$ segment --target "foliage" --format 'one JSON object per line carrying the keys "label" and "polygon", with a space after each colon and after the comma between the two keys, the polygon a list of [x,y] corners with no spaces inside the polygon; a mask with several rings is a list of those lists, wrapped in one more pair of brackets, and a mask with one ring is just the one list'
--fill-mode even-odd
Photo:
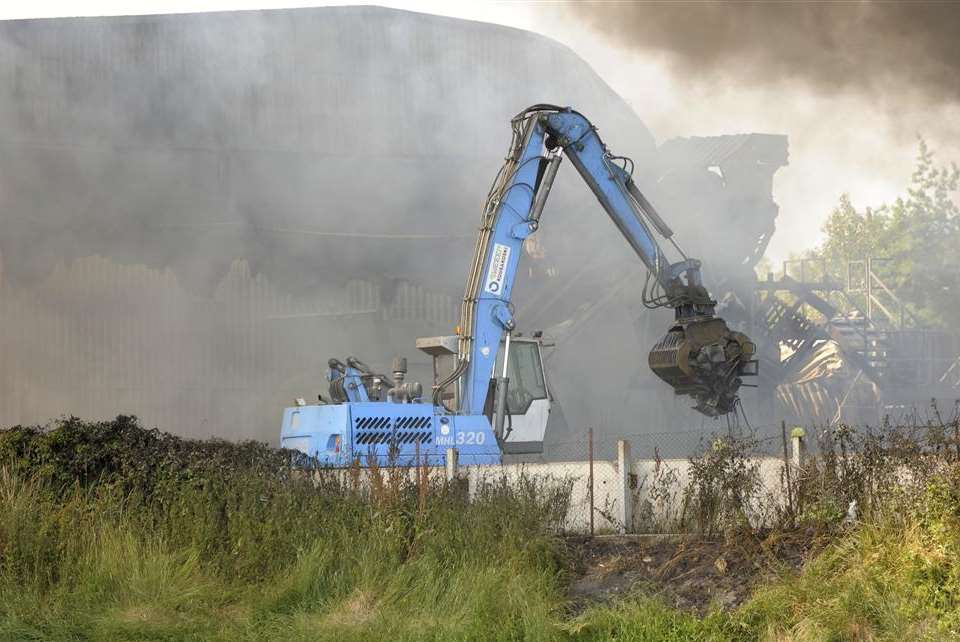
{"label": "foliage", "polygon": [[836,276],[843,275],[847,261],[860,261],[870,258],[888,260],[876,263],[874,270],[885,283],[923,319],[946,326],[952,325],[960,311],[960,256],[956,250],[960,245],[960,210],[954,197],[960,186],[960,169],[954,162],[948,166],[937,166],[933,153],[921,137],[916,167],[906,194],[892,203],[859,211],[846,194],[822,227],[826,240],[811,256],[827,260]]}
{"label": "foliage", "polygon": [[270,448],[261,443],[251,441],[236,443],[215,439],[200,441],[179,438],[156,430],[143,430],[135,417],[122,415],[111,421],[86,422],[74,417],[62,419],[49,428],[19,426],[0,432],[0,461],[13,462],[26,467],[52,485],[65,490],[75,484],[87,487],[96,484],[117,485],[123,492],[140,494],[146,499],[165,491],[165,486],[182,482],[209,482],[215,478],[227,478],[239,472],[278,482],[285,481],[289,477],[291,453]]}
{"label": "foliage", "polygon": [[681,526],[676,500],[681,491],[681,484],[678,470],[670,466],[661,458],[659,449],[655,448],[654,468],[651,474],[639,480],[634,493],[635,511],[634,532],[655,533],[665,533],[674,532]]}
{"label": "foliage", "polygon": [[695,531],[708,535],[731,532],[751,526],[750,518],[758,514],[761,485],[758,462],[755,457],[757,443],[755,439],[721,436],[715,438],[709,448],[704,449],[701,454],[690,458],[689,482],[684,491],[681,525],[692,525]]}
{"label": "foliage", "polygon": [[892,495],[888,510],[839,539],[797,576],[789,577],[762,589],[736,615],[734,620],[744,639],[785,640],[934,640],[955,639],[960,633],[960,565],[957,561],[960,550],[960,471],[954,466],[931,479],[916,504],[906,503]]}
{"label": "foliage", "polygon": [[656,600],[642,595],[633,600],[626,601],[610,606],[597,607],[588,611],[573,621],[568,627],[574,639],[585,641],[628,640],[638,642],[723,642],[732,639],[729,634],[729,619],[721,613],[712,613],[702,620],[694,615],[671,608]]}
{"label": "foliage", "polygon": [[[562,541],[554,535],[566,511],[570,485],[528,478],[491,477],[476,484],[471,494],[422,470],[293,471],[287,453],[252,444],[186,441],[139,428],[133,417],[88,424],[71,418],[46,429],[20,428],[0,433],[0,640],[644,640],[737,642],[953,639],[960,635],[960,468],[952,424],[831,432],[832,450],[823,449],[798,485],[801,519],[808,523],[826,501],[841,507],[853,497],[865,507],[855,523],[834,526],[835,542],[798,574],[787,574],[759,589],[748,603],[733,611],[714,610],[702,618],[639,593],[568,616],[564,590],[570,567]],[[750,462],[755,442],[722,438],[693,459],[686,508],[691,527],[709,533],[743,526],[760,497]],[[664,467],[658,484],[675,489],[677,477]]]}
{"label": "foliage", "polygon": [[919,502],[931,481],[946,468],[960,462],[960,414],[945,422],[936,411],[937,421],[931,419],[921,424],[893,424],[887,421],[876,427],[856,427],[840,424],[818,432],[815,453],[807,457],[802,468],[792,470],[789,489],[785,489],[792,501],[792,514],[783,515],[783,524],[789,526],[804,525],[830,529],[849,519],[881,519],[884,511]]}
{"label": "foliage", "polygon": [[288,453],[253,444],[186,441],[139,428],[134,419],[122,417],[113,422],[86,423],[70,418],[47,430],[19,428],[0,434],[0,635],[0,639],[536,639],[552,629],[552,616],[560,601],[564,550],[553,533],[563,490],[543,481],[504,482],[492,479],[480,484],[468,503],[460,488],[421,470],[414,478],[367,470],[365,479],[333,471],[291,472]]}

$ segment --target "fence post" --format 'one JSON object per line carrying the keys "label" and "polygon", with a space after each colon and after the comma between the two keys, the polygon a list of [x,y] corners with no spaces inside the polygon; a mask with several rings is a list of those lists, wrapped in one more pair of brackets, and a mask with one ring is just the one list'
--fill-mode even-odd
{"label": "fence post", "polygon": [[789,514],[792,520],[794,513],[794,509],[792,493],[793,489],[791,471],[791,461],[788,452],[788,445],[785,419],[781,421],[782,436],[783,458],[786,485],[787,503]]}
{"label": "fence post", "polygon": [[593,448],[593,430],[591,426],[588,430],[588,452],[589,470],[588,481],[589,511],[589,527],[590,537],[594,536],[594,472],[593,461],[594,457]]}
{"label": "fence post", "polygon": [[805,435],[805,431],[802,427],[798,426],[793,428],[791,432],[792,452],[792,458],[794,466],[798,469],[804,467],[805,451],[806,450],[804,441]]}
{"label": "fence post", "polygon": [[451,482],[458,478],[458,450],[455,448],[448,448],[446,451],[446,481]]}
{"label": "fence post", "polygon": [[632,531],[633,504],[632,490],[630,486],[631,466],[631,447],[629,441],[622,439],[618,441],[618,467],[621,493],[620,498],[620,504],[621,508],[619,517],[621,533],[625,534]]}

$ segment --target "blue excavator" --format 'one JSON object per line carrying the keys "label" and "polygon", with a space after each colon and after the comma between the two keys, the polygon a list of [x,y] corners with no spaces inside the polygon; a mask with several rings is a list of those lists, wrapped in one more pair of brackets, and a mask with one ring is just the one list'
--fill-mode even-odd
{"label": "blue excavator", "polygon": [[[461,464],[499,463],[505,454],[541,451],[551,402],[541,355],[541,336],[523,337],[517,330],[511,298],[525,240],[536,232],[563,156],[569,159],[648,270],[642,293],[645,306],[673,308],[674,320],[666,335],[652,347],[648,360],[651,370],[678,394],[691,397],[695,409],[712,418],[736,411],[742,377],[756,374],[755,346],[744,334],[730,330],[724,320],[715,315],[716,303],[702,283],[699,261],[684,255],[670,228],[632,180],[633,161],[610,153],[590,121],[575,109],[537,103],[512,118],[512,138],[506,159],[488,194],[460,312],[460,322],[454,335],[418,339],[417,347],[434,358],[434,381],[431,394],[425,396],[421,384],[407,380],[406,359],[394,359],[390,376],[376,372],[356,358],[328,360],[329,398],[309,405],[302,401],[284,410],[281,432],[281,447],[298,451],[320,465],[337,467],[368,463],[410,465],[418,458],[432,465],[443,465],[449,448],[456,448]],[[669,241],[680,260],[670,262],[656,237]]]}

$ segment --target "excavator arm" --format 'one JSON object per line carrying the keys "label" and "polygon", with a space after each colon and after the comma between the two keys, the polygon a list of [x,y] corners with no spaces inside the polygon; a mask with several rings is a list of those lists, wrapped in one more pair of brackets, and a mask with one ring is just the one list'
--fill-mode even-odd
{"label": "excavator arm", "polygon": [[[301,399],[284,410],[280,444],[324,465],[347,466],[363,461],[394,465],[427,462],[443,466],[450,448],[455,448],[460,462],[472,464],[499,464],[505,452],[535,452],[545,429],[544,403],[510,412],[508,397],[511,336],[515,326],[511,297],[525,239],[536,232],[562,157],[568,157],[649,272],[641,294],[647,307],[672,307],[675,321],[647,357],[652,370],[679,394],[691,396],[698,410],[713,417],[736,410],[738,389],[753,360],[754,345],[742,334],[732,331],[714,313],[715,303],[702,284],[699,261],[686,257],[673,239],[673,232],[631,180],[632,161],[610,154],[590,122],[575,110],[537,104],[512,119],[513,135],[507,158],[487,197],[461,310],[461,320],[456,337],[432,337],[418,340],[418,347],[435,357],[433,403],[423,403],[421,385],[406,379],[406,359],[395,358],[390,377],[376,372],[355,358],[329,360],[329,398],[310,405]],[[515,354],[539,357],[539,342],[517,338]],[[669,240],[679,260],[670,261],[656,239]],[[503,370],[493,373],[501,349]],[[530,390],[517,380],[516,391]]]}
{"label": "excavator arm", "polygon": [[[676,393],[692,396],[697,410],[712,417],[734,411],[742,375],[755,373],[754,346],[745,335],[730,330],[724,321],[714,315],[715,302],[702,284],[699,260],[686,257],[673,239],[673,232],[643,195],[631,178],[632,160],[611,154],[588,119],[574,109],[535,104],[512,119],[513,136],[506,160],[488,194],[461,310],[457,364],[451,373],[434,387],[434,403],[441,406],[444,390],[457,385],[458,408],[451,409],[461,414],[483,414],[490,394],[495,394],[494,433],[502,439],[507,385],[506,371],[499,376],[493,371],[501,345],[509,352],[510,334],[515,327],[511,297],[525,238],[537,231],[546,201],[563,157],[567,156],[649,272],[642,292],[646,306],[674,308],[676,321],[651,351],[647,360],[654,373],[673,387]],[[653,232],[672,244],[680,260],[670,262]]]}

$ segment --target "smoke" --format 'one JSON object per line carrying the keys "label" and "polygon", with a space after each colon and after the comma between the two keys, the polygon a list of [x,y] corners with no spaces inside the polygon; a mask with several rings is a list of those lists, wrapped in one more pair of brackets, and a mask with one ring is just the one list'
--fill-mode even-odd
{"label": "smoke", "polygon": [[[652,136],[633,112],[572,50],[535,34],[478,23],[376,8],[350,8],[0,22],[0,84],[12,90],[0,95],[0,364],[0,425],[41,422],[64,413],[100,419],[122,412],[139,414],[144,423],[182,434],[276,440],[281,409],[297,396],[311,400],[323,390],[326,359],[353,355],[384,371],[394,355],[410,357],[411,377],[429,385],[433,376],[429,358],[414,349],[415,337],[452,332],[483,200],[510,137],[509,118],[525,106],[541,102],[575,105],[597,123],[613,150],[633,156],[643,188],[656,181],[657,155]],[[569,165],[557,180],[538,238],[542,257],[529,257],[514,296],[523,331],[559,326],[551,383],[575,430],[595,423],[602,412],[610,431],[647,429],[627,424],[642,410],[662,427],[690,418],[685,404],[652,378],[643,355],[669,325],[669,313],[642,310],[637,260]],[[656,201],[688,248],[715,269],[742,261],[742,253],[699,228],[696,221],[759,208],[727,200],[715,174],[693,164],[668,180],[677,193],[704,197]],[[770,207],[768,183],[743,188]],[[582,372],[604,372],[584,382]]]}
{"label": "smoke", "polygon": [[850,92],[881,97],[913,92],[932,102],[953,102],[960,99],[960,85],[956,81],[960,68],[960,55],[956,35],[960,19],[960,4],[949,2],[737,2],[708,1],[704,2],[582,2],[566,4],[564,9],[619,44],[642,51],[663,53],[677,73],[695,81],[723,78],[729,81],[769,85],[800,82],[819,92]]}
{"label": "smoke", "polygon": [[[572,52],[537,35],[493,26],[382,9],[348,8],[182,15],[11,21],[0,23],[0,84],[9,88],[0,101],[0,425],[41,422],[65,413],[101,419],[124,411],[179,434],[276,439],[282,406],[323,391],[326,359],[354,355],[385,371],[393,355],[409,355],[412,374],[429,387],[432,375],[428,358],[414,350],[415,337],[452,332],[482,201],[509,139],[509,117],[529,104],[543,101],[576,104],[604,124],[605,131],[643,164],[653,152],[652,138],[628,107]],[[567,275],[583,239],[616,247],[606,256],[628,255],[613,226],[577,223],[597,218],[591,194],[570,179],[555,191],[550,225],[570,231],[546,236],[549,255]],[[562,64],[570,79],[558,84],[548,73],[551,64]],[[546,324],[566,319],[561,300]],[[530,74],[516,73],[516,61],[526,61]]]}

